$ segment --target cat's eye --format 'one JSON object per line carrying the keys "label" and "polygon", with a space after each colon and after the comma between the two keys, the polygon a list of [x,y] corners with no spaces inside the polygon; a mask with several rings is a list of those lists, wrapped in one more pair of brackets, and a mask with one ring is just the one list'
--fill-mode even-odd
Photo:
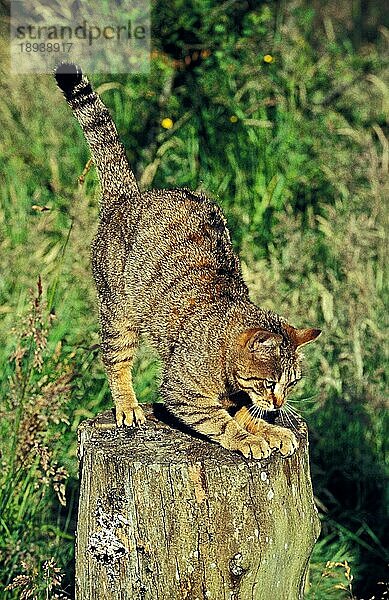
{"label": "cat's eye", "polygon": [[265,380],[264,379],[263,384],[266,390],[267,389],[274,390],[275,386],[275,381]]}

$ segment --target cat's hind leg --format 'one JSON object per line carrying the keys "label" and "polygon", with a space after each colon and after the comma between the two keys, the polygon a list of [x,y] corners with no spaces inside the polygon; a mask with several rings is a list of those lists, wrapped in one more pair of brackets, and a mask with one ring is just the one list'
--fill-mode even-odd
{"label": "cat's hind leg", "polygon": [[132,381],[132,367],[139,336],[128,315],[121,311],[119,306],[106,305],[102,304],[100,310],[102,337],[102,357],[108,377],[110,388],[115,405],[116,421],[117,426],[125,425],[132,426],[145,424],[145,417],[142,409],[139,404],[134,391]]}

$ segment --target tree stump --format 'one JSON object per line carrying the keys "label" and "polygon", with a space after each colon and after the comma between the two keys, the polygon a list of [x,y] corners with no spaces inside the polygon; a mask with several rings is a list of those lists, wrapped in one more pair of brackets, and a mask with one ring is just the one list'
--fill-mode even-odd
{"label": "tree stump", "polygon": [[114,429],[113,412],[107,412],[79,426],[79,449],[81,480],[76,550],[76,600],[100,599],[105,600],[295,600],[302,598],[310,555],[321,528],[313,499],[309,468],[306,424],[299,424],[300,447],[292,457],[284,459],[276,452],[267,460],[250,460],[166,423],[168,417],[163,405],[144,405],[148,423],[141,429]]}

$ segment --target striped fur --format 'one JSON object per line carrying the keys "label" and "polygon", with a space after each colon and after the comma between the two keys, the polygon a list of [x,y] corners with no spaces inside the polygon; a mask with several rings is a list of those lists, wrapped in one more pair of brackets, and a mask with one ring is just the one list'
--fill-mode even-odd
{"label": "striped fur", "polygon": [[[256,458],[267,456],[276,448],[284,455],[290,455],[298,445],[294,434],[287,429],[272,426],[259,418],[263,412],[279,408],[284,404],[290,386],[300,378],[298,347],[316,338],[320,330],[296,330],[277,314],[259,308],[250,302],[247,288],[242,278],[239,261],[233,251],[225,219],[219,207],[205,196],[186,190],[151,190],[141,195],[110,115],[77,66],[61,65],[56,72],[57,81],[83,130],[99,173],[102,190],[102,206],[98,231],[92,249],[92,265],[99,298],[103,356],[116,409],[117,425],[142,424],[144,417],[132,387],[131,368],[139,336],[144,335],[159,353],[163,362],[162,396],[171,412],[188,425],[225,447]],[[233,401],[243,389],[246,405],[256,408],[237,413],[237,419],[232,416],[239,406]]]}

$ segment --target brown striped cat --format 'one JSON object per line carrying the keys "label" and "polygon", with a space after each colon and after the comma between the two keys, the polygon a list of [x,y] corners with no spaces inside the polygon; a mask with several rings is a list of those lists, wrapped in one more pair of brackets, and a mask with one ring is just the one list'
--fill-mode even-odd
{"label": "brown striped cat", "polygon": [[[145,420],[132,386],[131,370],[139,336],[143,333],[163,360],[162,396],[170,412],[187,425],[224,447],[255,458],[268,457],[273,450],[279,450],[283,456],[291,455],[297,447],[297,439],[290,429],[270,424],[260,417],[282,408],[291,389],[301,377],[299,348],[317,338],[320,333],[318,329],[296,329],[275,313],[263,310],[252,303],[242,277],[239,262],[233,251],[225,219],[219,207],[203,195],[185,189],[140,191],[109,113],[79,68],[71,64],[61,64],[56,71],[56,80],[80,124],[90,147],[102,188],[100,222],[92,250],[92,263],[99,299],[102,341],[101,349],[116,410],[117,426],[142,424]],[[233,408],[239,395],[242,391],[248,402],[234,415]]]}

